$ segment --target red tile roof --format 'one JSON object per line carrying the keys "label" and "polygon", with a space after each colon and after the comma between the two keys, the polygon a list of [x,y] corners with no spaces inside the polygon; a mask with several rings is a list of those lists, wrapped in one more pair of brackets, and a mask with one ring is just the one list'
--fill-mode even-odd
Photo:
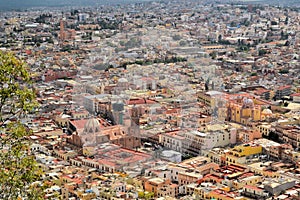
{"label": "red tile roof", "polygon": [[289,89],[292,87],[289,85],[284,85],[286,86],[281,86],[276,90],[280,90]]}
{"label": "red tile roof", "polygon": [[293,93],[295,94],[291,94],[290,96],[295,97],[300,96],[300,93]]}
{"label": "red tile roof", "polygon": [[248,188],[254,190],[261,191],[263,190],[255,186],[250,185],[246,185],[243,187]]}
{"label": "red tile roof", "polygon": [[83,129],[87,121],[87,119],[81,119],[79,120],[71,120],[70,123],[77,129]]}
{"label": "red tile roof", "polygon": [[128,105],[132,105],[147,104],[154,104],[158,102],[151,100],[143,98],[134,98],[136,99],[130,99],[127,103]]}

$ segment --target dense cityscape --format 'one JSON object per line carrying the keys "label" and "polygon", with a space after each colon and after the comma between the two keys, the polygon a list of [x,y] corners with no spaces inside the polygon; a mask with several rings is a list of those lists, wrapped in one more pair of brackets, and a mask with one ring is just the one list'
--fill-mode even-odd
{"label": "dense cityscape", "polygon": [[[35,112],[28,112],[25,117],[19,116],[8,121],[20,120],[29,134],[25,139],[30,141],[29,154],[33,156],[42,172],[38,180],[25,186],[29,189],[31,184],[45,186],[43,199],[81,199],[85,200],[100,199],[149,199],[170,200],[174,199],[217,200],[283,199],[288,200],[300,199],[300,33],[300,12],[298,7],[279,6],[274,4],[196,1],[154,1],[111,5],[98,5],[94,7],[56,7],[41,9],[12,10],[0,12],[0,52],[9,52],[26,63],[36,100]],[[2,121],[2,116],[9,114],[10,106],[5,106],[1,100],[0,138],[7,138],[6,121]],[[6,194],[0,191],[0,199],[6,199]],[[2,145],[0,152],[8,150],[6,145]],[[1,83],[1,88],[8,88],[5,84]]]}

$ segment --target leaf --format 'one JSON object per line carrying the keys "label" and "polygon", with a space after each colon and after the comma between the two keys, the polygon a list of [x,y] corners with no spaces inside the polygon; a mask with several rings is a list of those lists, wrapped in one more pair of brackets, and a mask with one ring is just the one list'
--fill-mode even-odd
{"label": "leaf", "polygon": [[0,186],[1,190],[0,195],[0,199],[42,199],[43,195],[43,187],[32,186],[32,183],[39,180],[43,172],[39,169],[37,164],[33,155],[30,155],[29,149],[30,141],[28,141],[27,136],[31,133],[20,121],[28,112],[32,112],[37,106],[37,104],[30,80],[30,74],[28,73],[26,64],[17,58],[11,53],[5,53],[0,50],[0,164],[1,168],[0,173]]}

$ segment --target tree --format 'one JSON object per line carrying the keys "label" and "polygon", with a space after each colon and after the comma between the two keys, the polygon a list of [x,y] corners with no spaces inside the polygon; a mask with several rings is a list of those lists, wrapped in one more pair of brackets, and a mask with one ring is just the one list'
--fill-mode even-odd
{"label": "tree", "polygon": [[262,56],[268,53],[267,52],[265,49],[260,49],[258,53],[259,56]]}
{"label": "tree", "polygon": [[280,69],[279,73],[282,74],[288,74],[289,73],[289,69]]}
{"label": "tree", "polygon": [[0,199],[42,199],[42,194],[43,186],[40,184],[32,184],[36,181],[40,180],[42,174],[42,170],[38,166],[34,158],[30,153],[28,136],[31,132],[21,122],[27,115],[29,113],[33,111],[36,105],[34,92],[31,87],[30,76],[26,68],[26,64],[17,58],[11,53],[0,52],[0,164],[1,168],[0,173]]}
{"label": "tree", "polygon": [[216,59],[217,55],[217,53],[218,52],[214,51],[209,54],[212,58],[212,59]]}
{"label": "tree", "polygon": [[222,39],[222,35],[219,35],[218,37],[218,41],[219,43]]}
{"label": "tree", "polygon": [[154,193],[152,192],[149,192],[145,193],[144,197],[146,200],[150,199],[154,197]]}
{"label": "tree", "polygon": [[288,16],[286,16],[285,23],[285,25],[288,25],[289,20]]}
{"label": "tree", "polygon": [[230,27],[236,27],[237,25],[238,24],[234,21],[233,20],[230,24]]}
{"label": "tree", "polygon": [[180,46],[186,46],[187,44],[187,42],[183,40],[182,39],[179,43]]}
{"label": "tree", "polygon": [[271,21],[271,25],[277,25],[279,24],[275,21]]}
{"label": "tree", "polygon": [[172,39],[176,41],[177,41],[181,40],[181,36],[177,34],[173,36],[172,35]]}
{"label": "tree", "polygon": [[139,191],[138,193],[138,197],[141,199],[143,199],[145,197],[145,193],[143,191]]}

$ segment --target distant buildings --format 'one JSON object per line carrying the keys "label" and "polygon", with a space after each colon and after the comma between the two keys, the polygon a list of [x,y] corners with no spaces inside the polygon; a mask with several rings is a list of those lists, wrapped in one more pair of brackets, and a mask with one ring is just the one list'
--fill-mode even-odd
{"label": "distant buildings", "polygon": [[66,8],[52,9],[48,11],[35,10],[2,12],[0,22],[0,49],[12,51],[27,63],[34,85],[37,101],[40,105],[34,113],[29,112],[24,122],[32,134],[29,138],[32,142],[30,150],[45,173],[43,180],[49,185],[45,197],[49,199],[59,196],[63,199],[214,199],[222,200],[239,199],[297,199],[300,192],[298,181],[300,172],[299,137],[300,88],[299,75],[299,12],[295,9],[261,5],[240,5],[220,3],[206,5],[198,2],[172,2],[172,6],[165,2],[149,2],[125,5],[82,8],[70,11]]}

